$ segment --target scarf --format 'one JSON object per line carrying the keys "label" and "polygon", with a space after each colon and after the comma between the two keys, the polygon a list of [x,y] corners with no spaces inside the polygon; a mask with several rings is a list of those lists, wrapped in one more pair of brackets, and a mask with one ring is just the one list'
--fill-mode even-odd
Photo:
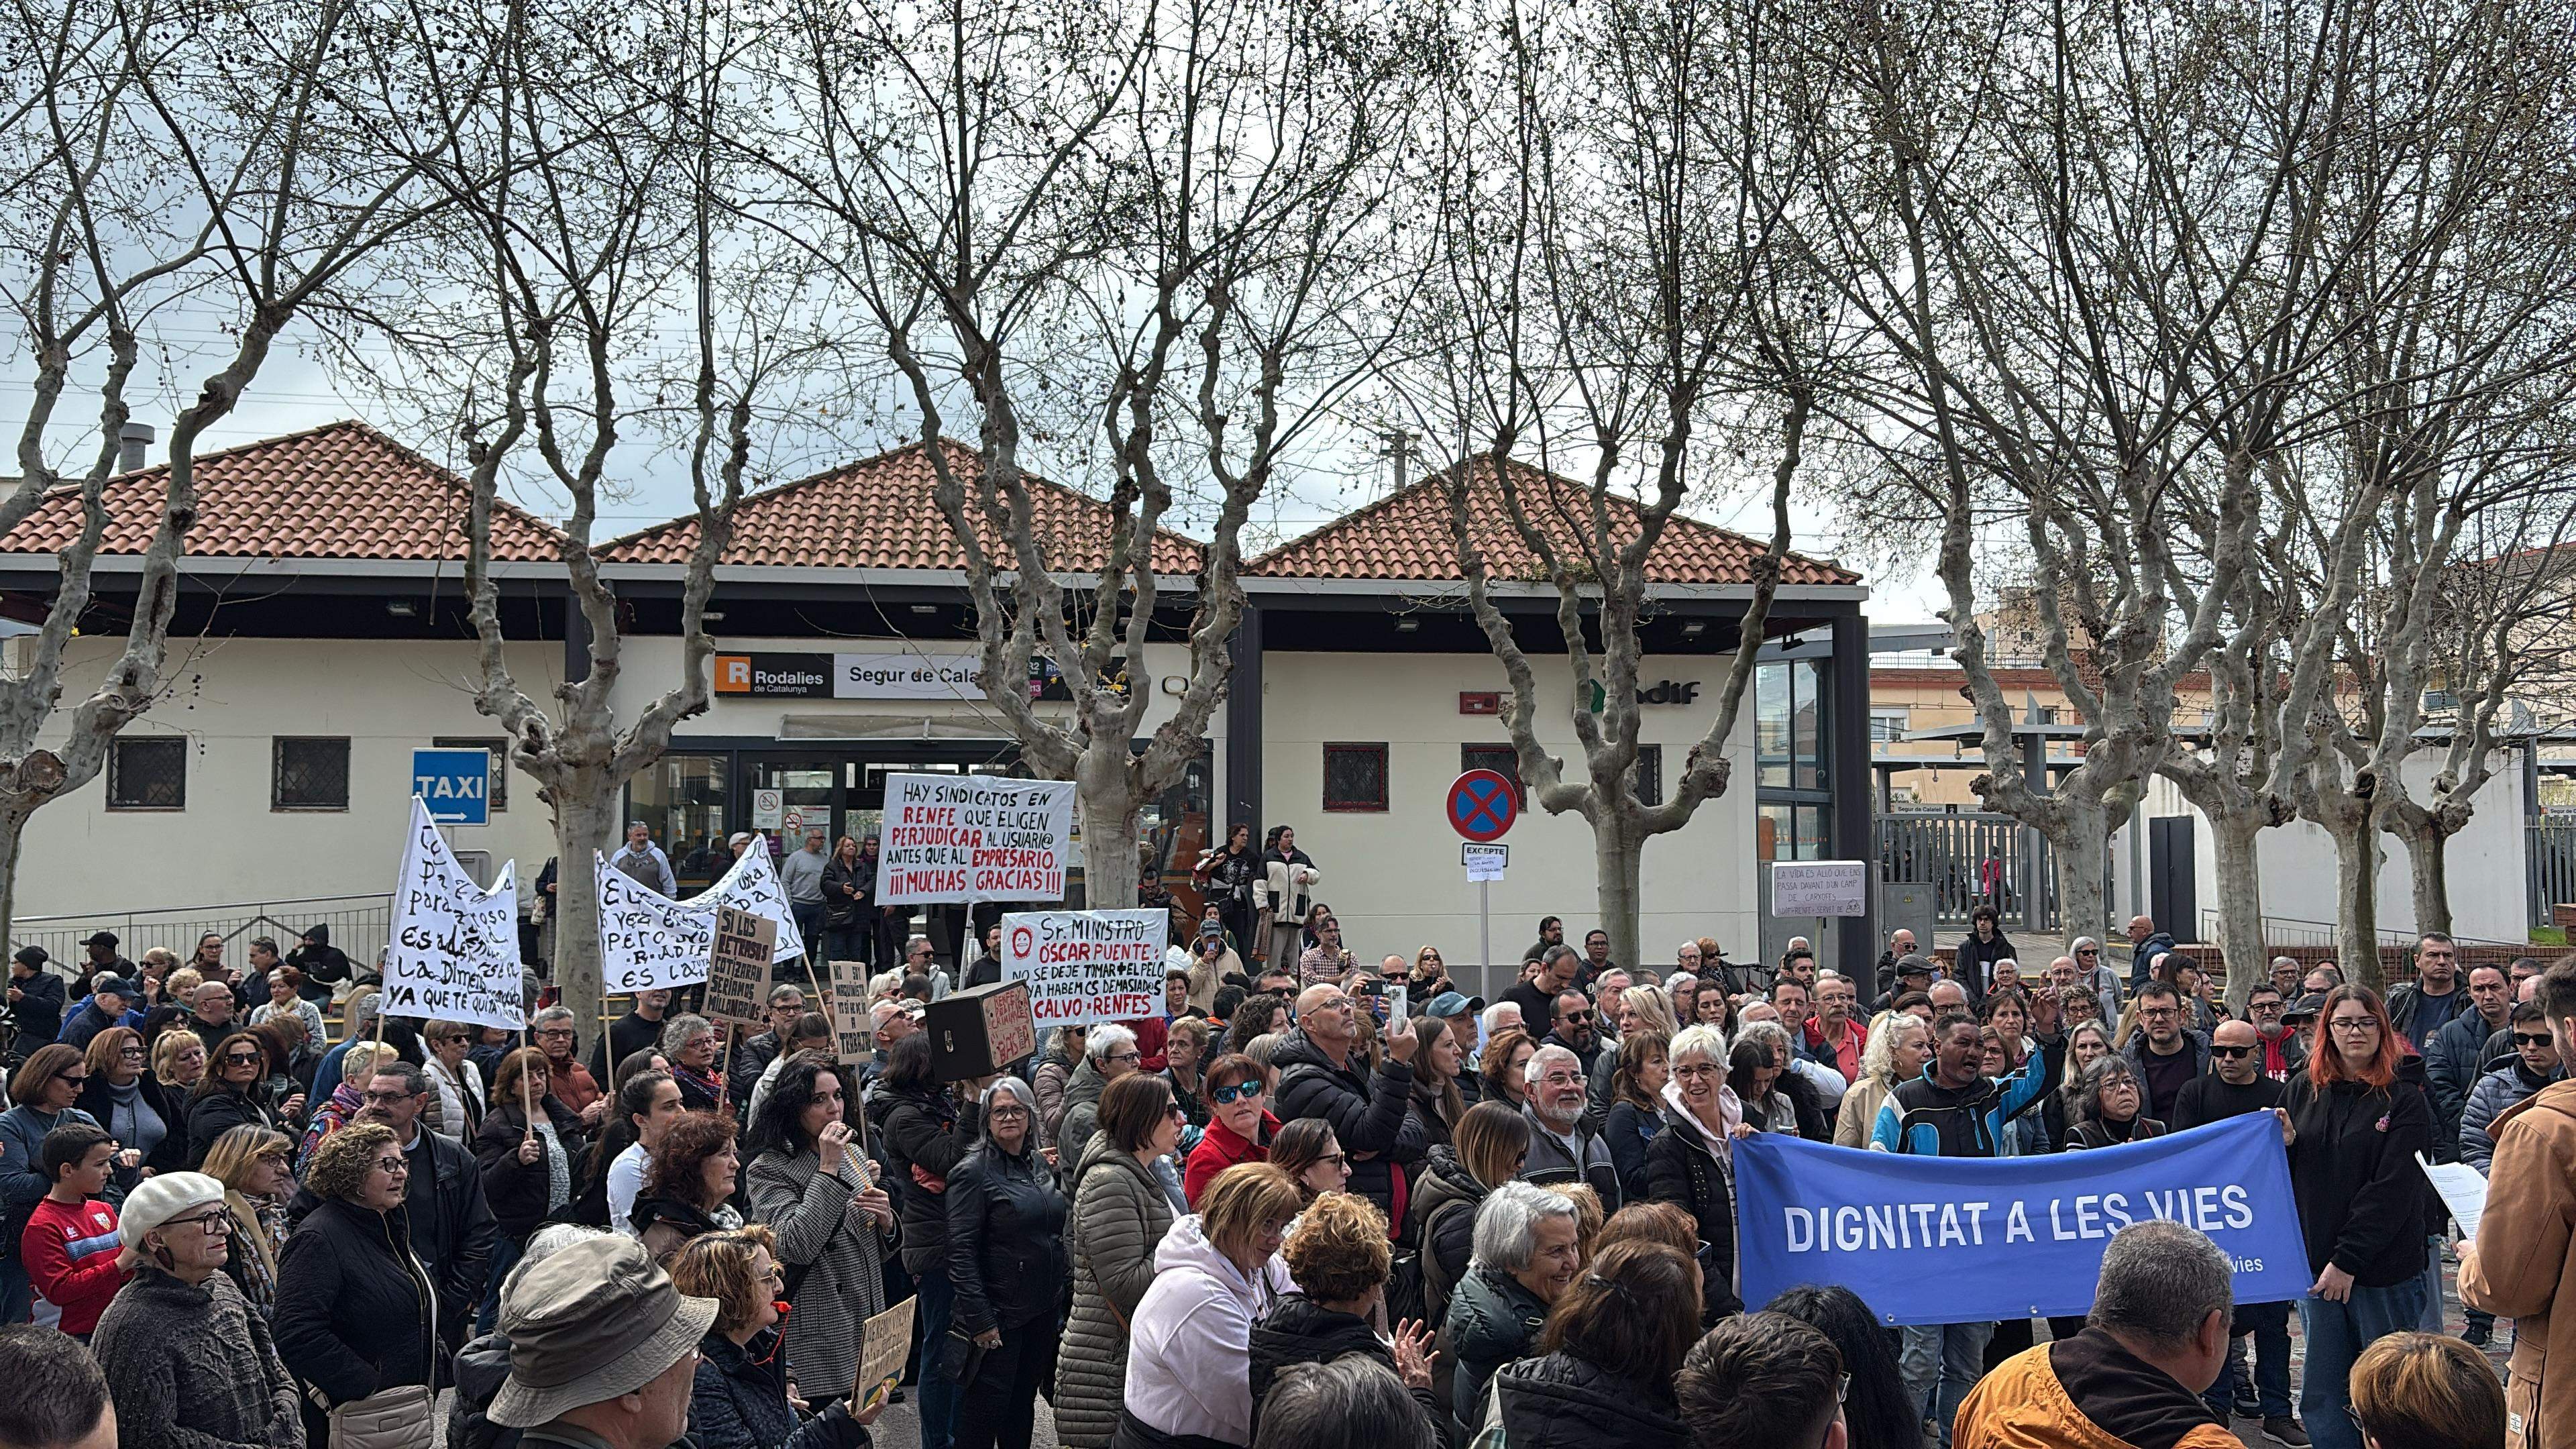
{"label": "scarf", "polygon": [[312,1121],[302,1140],[297,1160],[306,1163],[320,1142],[351,1120],[363,1105],[363,1096],[354,1081],[344,1079],[327,1103],[314,1114]]}
{"label": "scarf", "polygon": [[1722,1129],[1713,1134],[1684,1101],[1675,1080],[1668,1080],[1663,1089],[1662,1099],[1677,1119],[1696,1132],[1715,1160],[1731,1174],[1731,1131],[1745,1120],[1743,1106],[1731,1087],[1720,1083],[1717,1100]]}
{"label": "scarf", "polygon": [[246,1299],[264,1318],[272,1314],[276,1303],[277,1255],[283,1248],[285,1219],[282,1209],[266,1201],[255,1207],[237,1190],[227,1190],[225,1201],[233,1217],[231,1262],[240,1268],[239,1280]]}
{"label": "scarf", "polygon": [[702,1073],[692,1070],[673,1060],[668,1067],[674,1080],[697,1088],[708,1096],[721,1101],[723,1097],[723,1073],[713,1071]]}

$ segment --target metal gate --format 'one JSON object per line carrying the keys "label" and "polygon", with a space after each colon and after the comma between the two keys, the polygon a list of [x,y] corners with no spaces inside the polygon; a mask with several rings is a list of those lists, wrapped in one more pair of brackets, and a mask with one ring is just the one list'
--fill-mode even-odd
{"label": "metal gate", "polygon": [[2530,818],[2527,824],[2527,891],[2530,926],[2541,927],[2553,926],[2553,905],[2576,903],[2576,815],[2548,814]]}
{"label": "metal gate", "polygon": [[2008,928],[2027,924],[2053,932],[2061,919],[2052,847],[2010,815],[1991,813],[1883,814],[1874,820],[1881,881],[1919,884],[1933,891],[1937,926],[1948,929],[1965,928],[1975,905],[1994,904]]}

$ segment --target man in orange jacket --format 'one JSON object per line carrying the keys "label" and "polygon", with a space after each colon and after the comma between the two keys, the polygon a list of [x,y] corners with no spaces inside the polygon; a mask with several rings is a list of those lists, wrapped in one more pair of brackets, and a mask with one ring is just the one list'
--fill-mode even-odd
{"label": "man in orange jacket", "polygon": [[[2571,1215],[2576,1215],[2576,1080],[2555,1082],[2497,1114],[2488,1130],[2495,1144],[2486,1205],[2475,1240],[2462,1247],[2458,1288],[2464,1305],[2515,1321],[2515,1343],[2507,1380],[2507,1443],[2519,1449],[2558,1449],[2576,1445],[2576,1375],[2567,1371],[2576,1354],[2576,1312],[2552,1316],[2555,1299],[2576,1289],[2576,1254],[2570,1251]],[[2555,963],[2539,978],[2535,993],[2563,1059],[2576,1044],[2576,956]],[[2562,1364],[2559,1374],[2544,1379],[2542,1368],[2553,1357]]]}
{"label": "man in orange jacket", "polygon": [[1952,1439],[1955,1449],[2240,1449],[2239,1441],[2211,1415],[2200,1397],[2226,1365],[2232,1305],[2233,1266],[2208,1237],[2179,1223],[2162,1220],[2137,1223],[2119,1232],[2105,1251],[2091,1313],[2081,1333],[2016,1354],[1984,1377],[1961,1406]]}

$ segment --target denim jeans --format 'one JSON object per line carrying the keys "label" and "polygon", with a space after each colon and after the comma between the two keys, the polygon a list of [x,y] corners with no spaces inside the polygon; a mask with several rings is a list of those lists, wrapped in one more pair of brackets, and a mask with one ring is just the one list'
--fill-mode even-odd
{"label": "denim jeans", "polygon": [[2202,1399],[2222,1425],[2230,1420],[2238,1367],[2250,1348],[2253,1359],[2253,1379],[2262,1417],[2286,1417],[2294,1412],[2290,1394],[2290,1341],[2287,1327],[2291,1306],[2287,1303],[2241,1305],[2234,1311],[2234,1325],[2246,1331],[2231,1340],[2228,1365]]}
{"label": "denim jeans", "polygon": [[2422,1278],[2423,1296],[2416,1327],[2421,1331],[2438,1335],[2444,1332],[2442,1281],[2442,1264],[2445,1242],[2444,1235],[2435,1234],[2428,1237],[2427,1265]]}
{"label": "denim jeans", "polygon": [[790,902],[791,916],[810,958],[819,963],[825,959],[825,904],[819,900],[809,902]]}
{"label": "denim jeans", "polygon": [[2423,1308],[2421,1276],[2388,1287],[2352,1287],[2347,1301],[2339,1303],[2312,1296],[2300,1300],[2299,1307],[2306,1350],[2305,1370],[2300,1395],[2301,1418],[2316,1449],[2364,1449],[2360,1433],[2348,1415],[2350,1369],[2362,1350],[2381,1336],[2413,1329]]}
{"label": "denim jeans", "polygon": [[1959,1406],[1983,1372],[1983,1352],[1995,1326],[1991,1321],[1943,1325],[1904,1326],[1899,1366],[1909,1398],[1937,1426],[1936,1445],[1948,1446]]}
{"label": "denim jeans", "polygon": [[20,1259],[14,1256],[0,1263],[0,1325],[24,1323],[31,1321],[33,1296],[31,1280]]}
{"label": "denim jeans", "polygon": [[[923,1372],[918,1381],[920,1430],[919,1449],[951,1449],[956,1427],[961,1390],[957,1383]],[[918,1279],[916,1311],[923,1361],[928,1363],[931,1347],[945,1338],[954,1316],[955,1294],[944,1265],[935,1265]]]}

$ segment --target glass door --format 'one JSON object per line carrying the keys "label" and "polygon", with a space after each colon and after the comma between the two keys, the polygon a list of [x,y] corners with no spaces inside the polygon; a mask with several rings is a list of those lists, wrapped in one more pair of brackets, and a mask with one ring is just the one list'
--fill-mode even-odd
{"label": "glass door", "polygon": [[771,828],[784,850],[802,849],[804,831],[818,829],[825,831],[825,847],[828,852],[839,833],[838,815],[840,806],[839,767],[830,760],[756,760],[752,770],[754,790],[779,790],[784,804],[780,820]]}

